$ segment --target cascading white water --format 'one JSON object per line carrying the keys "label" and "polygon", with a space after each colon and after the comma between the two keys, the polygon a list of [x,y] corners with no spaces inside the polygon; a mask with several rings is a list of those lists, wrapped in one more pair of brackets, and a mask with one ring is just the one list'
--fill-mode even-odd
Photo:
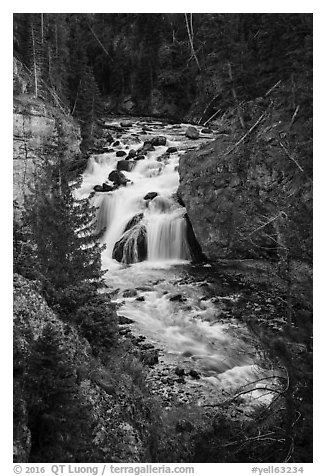
{"label": "cascading white water", "polygon": [[178,209],[176,212],[167,214],[163,213],[159,214],[153,214],[148,221],[147,226],[148,254],[148,261],[174,260],[186,260],[190,259],[190,255],[188,245],[186,238],[186,221]]}
{"label": "cascading white water", "polygon": [[[97,209],[97,232],[105,231],[101,237],[101,242],[107,244],[102,256],[103,268],[108,270],[106,277],[107,286],[115,292],[120,314],[131,319],[134,323],[133,332],[144,334],[155,344],[164,348],[164,365],[181,365],[189,369],[197,369],[201,374],[202,385],[215,389],[236,389],[241,384],[247,385],[263,375],[270,379],[275,370],[263,371],[258,365],[255,351],[248,341],[248,332],[243,325],[232,332],[232,324],[220,321],[221,311],[205,292],[200,283],[178,284],[184,264],[191,258],[187,238],[187,223],[184,217],[185,209],[173,198],[180,182],[177,169],[181,148],[187,148],[184,125],[183,129],[175,130],[170,125],[165,128],[164,133],[168,138],[166,146],[155,147],[143,160],[138,160],[132,172],[123,172],[130,183],[110,192],[96,192],[93,197],[93,204]],[[107,182],[109,174],[118,167],[116,151],[91,157],[80,188],[77,192],[77,197],[82,198],[89,196],[95,186]],[[136,124],[134,128],[120,138],[118,149],[140,148],[139,140],[133,143],[132,132],[137,134],[143,142],[149,135],[142,136],[142,123]],[[136,290],[140,299],[125,297],[124,290]],[[168,146],[177,146],[178,154],[165,155]],[[183,299],[179,302],[173,298],[177,292]],[[153,134],[157,133],[156,125],[152,122]],[[255,396],[261,400],[262,391]],[[120,259],[112,259],[112,254]],[[113,124],[119,127],[119,122]]]}
{"label": "cascading white water", "polygon": [[[163,161],[157,160],[173,142],[169,142],[166,147],[160,146],[148,154],[146,159],[139,161],[131,172],[123,172],[131,182],[111,192],[97,192],[92,201],[97,210],[97,218],[96,233],[105,231],[100,241],[106,244],[105,257],[110,260],[116,244],[123,236],[127,224],[136,214],[143,213],[142,226],[136,228],[123,242],[126,248],[121,254],[123,262],[137,262],[143,254],[138,252],[137,245],[140,241],[136,233],[144,234],[145,227],[149,261],[190,260],[190,254],[187,242],[187,224],[184,217],[185,209],[176,203],[172,196],[177,190],[179,179],[177,170],[178,158],[176,154],[166,157]],[[111,171],[116,169],[118,159],[115,152],[90,157],[84,176],[83,183],[79,191],[79,196],[84,196],[93,191],[93,187],[108,181],[108,177]],[[143,199],[150,192],[159,194],[151,201]]]}

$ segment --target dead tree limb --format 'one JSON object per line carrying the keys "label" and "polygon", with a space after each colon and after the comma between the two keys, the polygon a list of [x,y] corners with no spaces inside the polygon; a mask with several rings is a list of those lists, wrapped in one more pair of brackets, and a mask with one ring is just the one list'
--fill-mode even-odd
{"label": "dead tree limb", "polygon": [[225,156],[228,155],[242,143],[258,125],[264,118],[266,115],[266,111],[264,111],[259,118],[255,123],[234,146],[230,149],[224,154]]}
{"label": "dead tree limb", "polygon": [[222,110],[220,109],[219,109],[215,112],[214,113],[207,121],[204,121],[206,122],[202,125],[206,126],[208,123],[209,122],[214,119],[217,114]]}
{"label": "dead tree limb", "polygon": [[201,71],[201,68],[197,57],[195,52],[193,42],[193,38],[191,35],[191,34],[187,13],[184,13],[186,25],[189,41],[190,47],[194,58],[198,67],[199,71]]}
{"label": "dead tree limb", "polygon": [[289,125],[289,130],[290,130],[292,126],[297,115],[300,108],[300,106],[298,105],[295,110],[293,116],[292,115],[291,121]]}
{"label": "dead tree limb", "polygon": [[112,62],[113,61],[111,56],[103,44],[100,40],[98,36],[97,36],[95,32],[90,25],[89,23],[88,26],[91,32],[98,43],[101,47],[102,49],[109,58]]}
{"label": "dead tree limb", "polygon": [[273,88],[271,88],[265,93],[265,97],[266,97],[279,85],[282,81],[283,80],[278,80],[280,81],[276,81],[278,82],[274,84],[275,85],[271,87]]}

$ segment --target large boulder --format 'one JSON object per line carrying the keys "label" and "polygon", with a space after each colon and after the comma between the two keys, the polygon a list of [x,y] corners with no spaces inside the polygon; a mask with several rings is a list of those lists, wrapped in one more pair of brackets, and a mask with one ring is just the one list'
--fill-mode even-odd
{"label": "large boulder", "polygon": [[125,228],[124,232],[128,231],[136,225],[143,219],[144,215],[141,211],[140,213],[137,214],[129,220]]}
{"label": "large boulder", "polygon": [[122,157],[126,155],[127,155],[125,151],[121,150],[119,150],[116,152],[116,156],[118,157]]}
{"label": "large boulder", "polygon": [[121,160],[117,162],[117,170],[120,171],[125,171],[129,172],[132,171],[136,164],[133,160]]}
{"label": "large boulder", "polygon": [[199,138],[199,132],[196,127],[192,126],[189,126],[186,131],[185,133],[186,137],[191,138],[189,139],[194,139],[194,140]]}
{"label": "large boulder", "polygon": [[127,264],[143,261],[147,258],[147,235],[146,228],[143,224],[139,223],[125,232],[120,239],[115,245],[113,250],[112,257],[118,261]]}
{"label": "large boulder", "polygon": [[151,139],[152,146],[165,146],[166,144],[166,137],[162,136],[156,136]]}
{"label": "large boulder", "polygon": [[126,178],[126,177],[121,171],[117,170],[112,170],[114,171],[111,171],[108,177],[108,179],[118,186],[126,186],[126,185],[130,180]]}

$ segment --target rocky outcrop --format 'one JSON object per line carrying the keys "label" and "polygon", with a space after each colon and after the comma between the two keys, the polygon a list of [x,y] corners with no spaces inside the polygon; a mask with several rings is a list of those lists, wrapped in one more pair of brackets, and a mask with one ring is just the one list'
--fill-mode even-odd
{"label": "rocky outcrop", "polygon": [[[16,463],[26,463],[41,454],[45,462],[57,461],[55,452],[61,447],[61,457],[72,462],[79,461],[87,455],[97,461],[134,462],[146,460],[149,427],[152,424],[150,402],[139,371],[135,382],[134,368],[140,368],[140,361],[130,355],[120,346],[114,350],[107,349],[110,354],[110,368],[106,367],[103,362],[94,357],[93,348],[74,326],[67,321],[63,322],[47,304],[39,292],[37,283],[28,280],[15,273],[14,281],[14,459]],[[59,431],[59,437],[55,442],[55,449],[46,446],[53,431]],[[76,433],[79,417],[89,430],[83,434]],[[73,452],[65,449],[65,441],[73,441]],[[64,426],[68,415],[71,420],[68,426]],[[152,360],[143,363],[149,365],[155,363],[152,355]],[[45,433],[47,441],[39,440]],[[40,454],[37,449],[40,444],[42,449]],[[147,398],[145,407],[142,398]],[[146,391],[146,397],[142,396],[142,391]],[[53,376],[58,379],[53,382]],[[52,399],[47,399],[48,393]],[[110,309],[115,313],[115,308]]]}
{"label": "rocky outcrop", "polygon": [[[234,157],[225,153],[234,145],[232,139],[224,135],[197,150],[188,152],[180,158],[180,183],[178,194],[185,206],[196,237],[206,257],[210,259],[216,259],[228,257],[242,258],[253,257],[249,241],[247,242],[247,246],[242,234],[244,229],[249,227],[248,235],[259,226],[258,221],[258,214],[254,214],[253,210],[261,200],[259,198],[259,189],[266,191],[275,180],[276,172],[267,168],[262,161],[254,161],[248,165],[248,169],[244,172],[233,165]],[[267,238],[256,234],[255,238],[259,239],[263,249],[275,248],[275,242]],[[273,230],[268,231],[273,235]]]}
{"label": "rocky outcrop", "polygon": [[258,126],[252,118],[252,130],[245,135],[242,131],[238,130],[229,135],[219,134],[215,140],[181,156],[179,169],[180,181],[178,196],[185,205],[196,237],[204,253],[209,259],[232,258],[280,258],[284,253],[299,259],[310,247],[311,229],[312,181],[310,177],[311,161],[295,144],[282,142],[288,123],[288,118],[282,121],[282,117],[277,110],[267,114],[260,102],[254,102],[249,109],[254,117],[265,118]]}
{"label": "rocky outcrop", "polygon": [[35,100],[28,96],[24,97],[20,96],[14,98],[13,133],[13,168],[14,198],[20,205],[23,201],[23,196],[28,190],[28,185],[32,179],[37,166],[41,164],[47,154],[58,145],[59,131],[58,133],[59,126],[62,132],[62,137],[67,149],[67,156],[75,154],[79,152],[79,145],[81,140],[79,128],[71,117],[63,115],[60,111],[53,107],[47,105],[40,100]]}
{"label": "rocky outcrop", "polygon": [[41,164],[45,157],[51,157],[51,150],[57,147],[59,138],[66,149],[67,159],[78,152],[81,139],[79,127],[70,115],[63,111],[60,107],[56,107],[28,94],[29,89],[28,85],[30,79],[20,63],[14,58],[13,76],[14,86],[13,115],[13,191],[14,199],[20,206],[23,202],[24,193],[28,193],[28,185],[32,179],[37,166]]}

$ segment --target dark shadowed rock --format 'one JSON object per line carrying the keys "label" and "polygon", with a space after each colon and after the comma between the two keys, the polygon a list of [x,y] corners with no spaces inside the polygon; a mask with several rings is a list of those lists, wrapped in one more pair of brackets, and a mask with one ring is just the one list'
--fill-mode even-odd
{"label": "dark shadowed rock", "polygon": [[168,149],[166,151],[167,155],[168,154],[176,153],[177,152],[177,148],[175,147],[168,147]]}
{"label": "dark shadowed rock", "polygon": [[143,261],[147,258],[147,234],[146,227],[140,223],[137,224],[123,234],[119,241],[115,245],[113,250],[112,257],[118,261],[127,264]]}
{"label": "dark shadowed rock", "polygon": [[114,171],[111,171],[108,177],[108,179],[118,186],[122,185],[125,186],[129,181],[121,171],[117,170],[112,170]]}
{"label": "dark shadowed rock", "polygon": [[156,136],[151,139],[152,146],[162,146],[166,145],[166,137],[162,136]]}
{"label": "dark shadowed rock", "polygon": [[128,289],[123,292],[123,297],[124,297],[128,298],[137,296],[137,291],[134,289]]}
{"label": "dark shadowed rock", "polygon": [[102,191],[105,192],[109,192],[115,190],[113,189],[115,188],[110,185],[106,183],[103,183],[102,186]]}
{"label": "dark shadowed rock", "polygon": [[125,151],[121,150],[120,150],[116,152],[116,156],[118,157],[122,157],[126,155],[127,155]]}
{"label": "dark shadowed rock", "polygon": [[185,371],[184,369],[180,367],[176,367],[175,370],[175,374],[179,376],[180,376],[180,377],[185,375]]}
{"label": "dark shadowed rock", "polygon": [[207,134],[211,134],[212,132],[213,131],[209,128],[203,128],[201,131],[202,133]]}
{"label": "dark shadowed rock", "polygon": [[129,153],[128,154],[128,158],[133,158],[137,155],[135,150],[134,149],[130,149]]}
{"label": "dark shadowed rock", "polygon": [[139,160],[144,160],[145,159],[145,155],[139,155],[135,157],[134,160],[138,161]]}
{"label": "dark shadowed rock", "polygon": [[186,131],[185,133],[186,137],[187,137],[191,139],[198,139],[199,137],[199,132],[196,127],[192,126],[189,126]]}
{"label": "dark shadowed rock", "polygon": [[144,197],[144,200],[151,200],[158,196],[158,193],[156,192],[151,192],[147,193]]}
{"label": "dark shadowed rock", "polygon": [[200,375],[196,370],[192,369],[189,372],[189,376],[192,377],[192,378],[197,380],[200,379]]}
{"label": "dark shadowed rock", "polygon": [[115,147],[116,147],[120,145],[120,141],[118,140],[116,141],[112,144],[114,148]]}
{"label": "dark shadowed rock", "polygon": [[95,185],[93,188],[94,191],[97,192],[103,192],[103,186],[101,185]]}
{"label": "dark shadowed rock", "polygon": [[121,325],[132,324],[134,321],[122,315],[120,315],[118,316],[119,324]]}
{"label": "dark shadowed rock", "polygon": [[136,164],[133,160],[121,160],[117,162],[117,170],[120,171],[125,171],[129,172],[132,171]]}
{"label": "dark shadowed rock", "polygon": [[187,239],[188,244],[192,259],[193,262],[198,263],[204,261],[206,261],[206,258],[198,241],[195,234],[191,223],[188,214],[185,214],[185,218],[187,225],[186,233]]}
{"label": "dark shadowed rock", "polygon": [[175,295],[171,297],[170,296],[170,301],[175,302],[185,302],[187,299],[183,296],[180,294],[176,294],[178,295]]}
{"label": "dark shadowed rock", "polygon": [[124,232],[128,231],[136,225],[143,219],[144,215],[143,213],[138,213],[130,220],[129,221],[126,226]]}

